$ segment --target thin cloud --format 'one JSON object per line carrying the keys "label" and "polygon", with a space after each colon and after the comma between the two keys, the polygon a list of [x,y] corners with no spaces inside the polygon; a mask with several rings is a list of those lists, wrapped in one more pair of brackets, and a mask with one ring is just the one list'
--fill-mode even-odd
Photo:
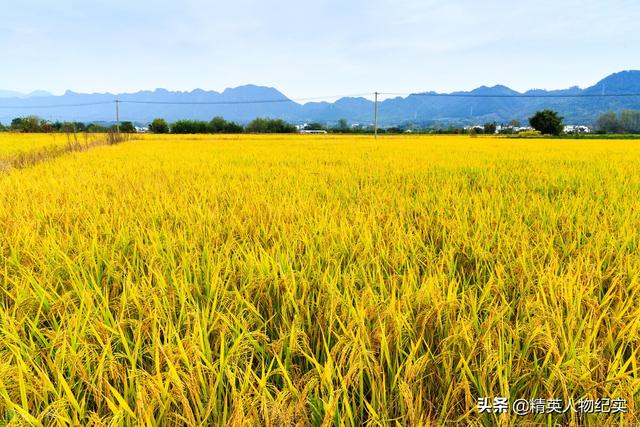
{"label": "thin cloud", "polygon": [[245,83],[265,84],[276,87],[293,97],[381,90],[394,91],[449,90],[472,88],[483,84],[502,83],[521,91],[533,87],[561,88],[569,84],[587,85],[611,72],[640,67],[635,50],[640,40],[636,24],[640,18],[640,3],[626,0],[599,1],[591,0],[545,0],[520,2],[455,0],[301,1],[284,0],[277,3],[251,0],[218,3],[201,0],[170,1],[76,0],[48,1],[31,0],[4,5],[0,32],[0,51],[11,66],[0,68],[1,88],[30,91],[34,89],[119,92],[159,87],[189,89],[198,87],[217,90]]}

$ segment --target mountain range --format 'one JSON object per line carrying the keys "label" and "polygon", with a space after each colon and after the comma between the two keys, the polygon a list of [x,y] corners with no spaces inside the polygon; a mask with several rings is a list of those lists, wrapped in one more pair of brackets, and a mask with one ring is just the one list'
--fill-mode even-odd
{"label": "mountain range", "polygon": [[[34,115],[53,121],[111,122],[115,121],[115,100],[119,99],[120,119],[143,124],[161,116],[170,121],[185,119],[209,120],[215,116],[222,116],[229,120],[245,123],[257,117],[280,118],[293,123],[317,122],[334,123],[343,118],[350,122],[367,125],[372,123],[374,106],[371,100],[360,97],[345,97],[333,102],[309,102],[302,104],[291,100],[275,88],[247,85],[218,92],[199,89],[188,92],[179,92],[162,89],[124,94],[85,94],[69,91],[58,97],[41,90],[27,95],[9,91],[0,91],[0,122],[7,124],[15,117]],[[514,119],[523,122],[537,110],[548,108],[558,111],[568,124],[593,124],[603,112],[627,109],[640,109],[640,96],[629,96],[640,93],[640,71],[632,70],[613,74],[585,89],[574,87],[562,90],[547,90],[535,89],[522,93],[501,85],[491,87],[483,86],[468,92],[455,92],[447,94],[432,92],[415,93],[404,97],[387,98],[379,103],[379,121],[382,126],[410,124],[434,126],[509,122]]]}
{"label": "mountain range", "polygon": [[52,94],[46,91],[38,90],[32,92],[27,94],[15,91],[4,90],[0,90],[0,98],[31,98],[38,97],[53,96]]}

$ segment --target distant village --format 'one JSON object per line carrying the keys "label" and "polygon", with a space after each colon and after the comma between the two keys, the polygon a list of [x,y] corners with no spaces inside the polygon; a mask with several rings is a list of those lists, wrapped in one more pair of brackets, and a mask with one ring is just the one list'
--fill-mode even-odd
{"label": "distant village", "polygon": [[[496,125],[493,133],[498,134],[508,133],[511,134],[515,134],[523,132],[534,131],[533,127],[527,126],[499,125]],[[592,127],[585,125],[565,125],[563,132],[566,134],[588,134],[593,132]],[[469,132],[475,130],[481,133],[486,133],[485,125],[473,125],[469,126],[465,126],[464,129]]]}
{"label": "distant village", "polygon": [[[482,134],[515,134],[534,131],[534,128],[530,126],[522,126],[511,124],[494,124],[484,125],[477,124],[456,128],[451,128],[451,130],[464,131],[464,133],[470,133],[474,132]],[[295,125],[298,132],[302,134],[326,134],[337,129],[322,126],[317,123],[304,123]],[[568,134],[590,134],[596,132],[592,126],[584,125],[565,125],[563,128],[563,133]],[[428,131],[445,131],[441,129],[431,128],[420,129],[392,127],[380,130],[389,133],[412,133]],[[374,125],[370,124],[365,125],[356,123],[350,125],[346,132],[355,132],[371,130]]]}
{"label": "distant village", "polygon": [[[493,133],[498,134],[517,134],[517,133],[533,131],[532,127],[528,126],[496,125]],[[593,132],[593,130],[590,126],[584,125],[564,125],[564,134],[589,134]],[[309,128],[311,124],[305,123],[297,125],[296,126],[297,131],[302,134],[328,134],[328,129],[321,129]],[[486,133],[487,130],[484,125],[470,125],[463,128],[466,132],[475,131],[479,133]],[[135,133],[149,133],[150,131],[149,126],[135,126]],[[357,124],[355,124],[350,127],[354,131],[364,126]],[[406,129],[401,131],[404,133],[413,133],[417,131],[410,129]]]}

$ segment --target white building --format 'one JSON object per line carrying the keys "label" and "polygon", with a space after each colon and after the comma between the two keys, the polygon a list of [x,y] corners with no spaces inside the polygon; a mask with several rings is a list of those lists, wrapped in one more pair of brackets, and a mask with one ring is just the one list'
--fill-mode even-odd
{"label": "white building", "polygon": [[325,130],[309,130],[301,129],[299,132],[302,134],[326,134],[329,133]]}
{"label": "white building", "polygon": [[533,127],[529,127],[525,126],[526,127],[516,127],[515,126],[514,131],[519,133],[520,132],[534,131]]}
{"label": "white building", "polygon": [[591,133],[591,131],[590,127],[583,125],[568,125],[564,126],[564,133],[571,134]]}

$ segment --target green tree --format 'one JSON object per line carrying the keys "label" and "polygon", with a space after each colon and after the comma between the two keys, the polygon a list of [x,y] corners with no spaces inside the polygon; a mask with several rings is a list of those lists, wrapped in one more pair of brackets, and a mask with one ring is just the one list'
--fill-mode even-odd
{"label": "green tree", "polygon": [[10,126],[11,130],[16,131],[22,131],[23,119],[24,118],[14,118],[11,122]]}
{"label": "green tree", "polygon": [[56,123],[55,125],[58,129],[58,131],[66,133],[75,133],[77,130],[74,123],[68,122],[65,122],[61,123]]}
{"label": "green tree", "polygon": [[243,126],[235,122],[231,121],[227,121],[225,125],[224,133],[231,134],[233,134],[242,133],[244,130]]}
{"label": "green tree", "polygon": [[554,111],[546,109],[546,110],[536,112],[529,120],[530,125],[536,130],[547,135],[560,135],[563,129],[562,117],[558,115],[558,113]]}
{"label": "green tree", "polygon": [[239,124],[234,122],[228,121],[223,118],[218,116],[213,118],[209,123],[209,132],[214,133],[240,133],[244,131],[243,127]]}
{"label": "green tree", "polygon": [[54,132],[55,130],[53,124],[45,120],[41,120],[40,122],[39,129],[37,132],[43,132],[47,133]]}
{"label": "green tree", "polygon": [[325,130],[325,128],[323,124],[317,122],[313,122],[313,123],[306,124],[304,127],[305,130]]}
{"label": "green tree", "polygon": [[120,132],[125,133],[135,133],[136,131],[134,124],[130,121],[125,121],[120,124]]}
{"label": "green tree", "polygon": [[217,116],[212,119],[209,123],[208,128],[209,132],[214,133],[224,133],[227,122],[226,121],[223,117]]}
{"label": "green tree", "polygon": [[497,129],[497,124],[494,122],[490,123],[486,123],[484,126],[484,133],[487,134],[495,134]]}
{"label": "green tree", "polygon": [[597,123],[597,127],[598,131],[606,133],[618,133],[622,131],[622,128],[617,116],[614,112],[608,112],[603,114],[598,118]]}
{"label": "green tree", "polygon": [[353,129],[351,129],[347,120],[343,118],[338,121],[337,125],[331,128],[330,130],[335,133],[348,133],[353,132]]}
{"label": "green tree", "polygon": [[55,122],[52,127],[57,131],[66,133],[87,132],[87,127],[84,123],[78,122]]}
{"label": "green tree", "polygon": [[631,133],[640,133],[640,111],[634,110],[625,110],[620,113],[619,123],[621,128],[624,132]]}
{"label": "green tree", "polygon": [[171,133],[178,134],[202,134],[209,133],[209,124],[203,121],[187,120],[179,120],[172,124],[171,129]]}
{"label": "green tree", "polygon": [[159,134],[164,134],[169,133],[170,127],[169,129],[169,125],[165,119],[161,118],[155,118],[149,126],[149,130],[154,133]]}
{"label": "green tree", "polygon": [[43,121],[36,116],[26,116],[28,117],[17,118],[13,119],[11,125],[11,129],[15,131],[26,132],[31,133],[38,132],[42,132],[42,127]]}
{"label": "green tree", "polygon": [[297,130],[295,126],[284,121],[280,119],[256,118],[246,126],[246,131],[252,133],[293,133]]}
{"label": "green tree", "polygon": [[99,124],[93,123],[91,123],[85,127],[87,132],[96,133],[105,133],[109,130],[104,126]]}

